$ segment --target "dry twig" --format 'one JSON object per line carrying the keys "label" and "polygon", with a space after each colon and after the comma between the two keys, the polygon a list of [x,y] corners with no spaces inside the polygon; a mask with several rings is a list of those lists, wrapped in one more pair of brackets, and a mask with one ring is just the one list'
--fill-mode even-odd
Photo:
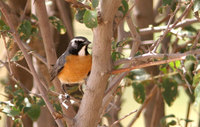
{"label": "dry twig", "polygon": [[35,84],[38,84],[38,88],[41,94],[41,95],[45,102],[50,112],[54,118],[56,122],[59,127],[63,127],[64,126],[62,122],[61,121],[61,120],[55,118],[53,114],[55,111],[53,107],[49,101],[48,97],[47,96],[46,91],[42,85],[40,80],[38,76],[34,67],[33,66],[32,61],[30,57],[27,52],[22,43],[23,43],[20,39],[19,35],[18,34],[13,25],[13,24],[12,20],[11,20],[7,10],[5,9],[4,4],[1,0],[0,3],[0,9],[6,20],[12,32],[14,38],[18,46],[21,50],[31,71],[37,83]]}
{"label": "dry twig", "polygon": [[116,121],[112,124],[109,126],[111,127],[115,125],[116,124],[117,124],[122,120],[126,118],[136,112],[138,111],[136,110],[135,110],[131,112],[126,115],[120,119]]}
{"label": "dry twig", "polygon": [[[156,32],[160,32],[161,31],[166,30],[167,26],[156,26],[158,27],[153,27],[143,28],[139,29],[139,33],[140,35],[144,35]],[[192,18],[194,19],[186,19],[179,22],[173,27],[174,29],[180,27],[184,27],[192,24],[195,23],[199,22],[200,21],[196,18]],[[172,24],[168,26],[170,27],[168,28],[170,28],[174,25]]]}
{"label": "dry twig", "polygon": [[157,86],[155,85],[152,89],[150,93],[148,95],[143,104],[140,108],[137,113],[133,119],[129,124],[128,127],[132,127],[132,126],[139,117],[144,108],[145,108],[150,101],[152,97],[153,97],[157,90]]}
{"label": "dry twig", "polygon": [[129,68],[125,68],[114,70],[110,73],[115,74],[116,74],[124,72],[128,72],[134,69],[138,69],[152,66],[163,64],[168,63],[173,61],[182,60],[186,58],[184,57],[179,57],[181,58],[176,58],[165,60],[158,61],[150,62],[143,64],[133,66]]}

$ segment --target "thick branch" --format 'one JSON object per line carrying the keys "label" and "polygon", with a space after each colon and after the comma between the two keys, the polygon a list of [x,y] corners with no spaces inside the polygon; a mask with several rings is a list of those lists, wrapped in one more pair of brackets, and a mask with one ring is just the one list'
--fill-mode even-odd
{"label": "thick branch", "polygon": [[[49,22],[46,8],[44,0],[40,0],[40,1],[37,0],[35,3],[37,14],[39,22],[39,25],[41,33],[43,40],[43,42],[47,59],[47,64],[49,69],[51,65],[55,63],[57,58],[55,50],[55,47],[53,41],[53,37],[51,31]],[[63,107],[64,114],[71,118],[72,119],[74,117],[75,113],[75,111],[71,108],[67,110]],[[61,93],[61,85],[57,78],[56,80],[53,81],[53,83],[55,87],[57,92]],[[69,125],[68,126],[72,124],[72,120],[66,119],[66,121]]]}
{"label": "thick branch", "polygon": [[1,0],[0,3],[0,9],[3,14],[4,15],[6,20],[8,24],[8,25],[13,33],[13,36],[18,46],[21,50],[31,71],[33,75],[34,79],[35,77],[36,84],[38,84],[38,86],[37,86],[41,94],[41,95],[45,102],[51,114],[54,118],[58,126],[60,127],[64,127],[61,121],[61,120],[55,118],[56,117],[52,114],[55,112],[53,107],[49,101],[48,98],[47,93],[40,80],[32,63],[32,61],[30,57],[27,52],[22,43],[23,43],[20,39],[19,35],[18,34],[13,25],[13,23],[7,11],[4,7],[4,4]]}
{"label": "thick branch", "polygon": [[72,32],[73,29],[70,24],[71,20],[70,22],[70,16],[66,14],[67,10],[65,7],[65,4],[63,0],[56,0],[56,3],[58,7],[58,9],[60,13],[62,19],[67,31],[68,37],[69,35],[70,41],[72,39],[74,35],[73,34],[73,30]]}
{"label": "thick branch", "polygon": [[93,61],[91,73],[88,82],[87,87],[84,94],[79,110],[75,118],[75,127],[96,127],[100,118],[100,114],[99,113],[102,103],[102,101],[109,76],[111,76],[107,73],[111,68],[111,42],[113,34],[113,20],[117,10],[121,2],[121,0],[100,0],[99,7],[100,14],[103,21],[103,22],[97,26],[98,27],[94,29],[94,33],[93,52]]}

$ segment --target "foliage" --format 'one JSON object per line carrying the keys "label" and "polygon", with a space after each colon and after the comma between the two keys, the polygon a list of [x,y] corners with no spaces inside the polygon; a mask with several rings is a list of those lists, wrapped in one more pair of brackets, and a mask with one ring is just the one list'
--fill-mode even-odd
{"label": "foliage", "polygon": [[[158,75],[153,75],[144,68],[135,69],[128,72],[124,80],[118,87],[117,95],[121,96],[123,91],[122,88],[126,87],[133,90],[130,96],[139,104],[143,104],[148,95],[146,89],[149,84],[157,85],[158,89],[162,95],[162,98],[168,106],[173,106],[173,104],[176,100],[180,92],[179,88],[183,87],[191,103],[200,104],[200,62],[198,53],[193,52],[200,49],[199,41],[194,39],[198,39],[199,25],[185,25],[178,27],[171,28],[167,26],[165,29],[159,30],[159,28],[163,28],[163,25],[167,25],[166,21],[170,20],[169,16],[174,15],[172,23],[178,20],[181,15],[189,4],[190,0],[181,1],[173,0],[162,0],[162,5],[158,8],[159,12],[158,16],[162,23],[155,23],[148,28],[148,33],[150,27],[156,27],[155,31],[152,32],[154,36],[160,35],[156,38],[150,43],[146,43],[150,40],[142,40],[139,48],[132,58],[134,58],[134,61],[116,65],[112,69],[114,70],[119,69],[123,69],[127,67],[137,66],[152,63],[159,61],[166,61],[166,63],[156,65],[159,72]],[[22,122],[21,117],[25,115],[29,117],[33,121],[37,121],[41,111],[41,107],[45,106],[45,102],[40,97],[27,93],[25,89],[21,88],[19,84],[22,81],[17,81],[14,87],[7,82],[4,82],[6,88],[5,91],[9,96],[9,101],[0,101],[0,111],[13,119],[15,126],[22,126]],[[129,54],[132,45],[138,41],[134,32],[127,31],[123,31],[125,34],[122,40],[118,40],[119,35],[115,35],[117,30],[118,25],[125,20],[128,12],[132,3],[126,0],[122,0],[118,9],[123,15],[119,21],[117,20],[113,23],[114,27],[113,32],[113,38],[110,38],[111,42],[111,52],[110,54],[112,59],[113,65],[121,60],[129,60]],[[101,12],[98,7],[99,5],[99,0],[93,0],[89,1],[79,0],[79,2],[90,7],[84,7],[74,8],[74,18],[79,22],[85,25],[89,29],[93,29],[102,23],[107,23],[101,19]],[[21,20],[16,29],[23,43],[30,44],[32,39],[36,37],[40,38],[38,23],[38,18],[34,15],[30,15],[30,17]],[[1,35],[6,37],[6,48],[9,53],[14,47],[14,40],[12,32],[3,18],[2,14],[0,12],[0,31]],[[174,114],[170,114],[163,117],[160,121],[161,125],[166,127],[180,125],[180,121],[184,121],[186,123],[193,122],[193,120],[182,118],[177,118]],[[66,29],[61,19],[55,16],[50,16],[49,21],[56,30],[61,34],[66,34]],[[200,0],[195,0],[194,4],[188,14],[179,20],[177,24],[182,22],[185,18],[193,19],[194,18],[193,14],[197,15],[200,9]],[[67,88],[69,96],[74,95],[75,99],[82,99],[82,92],[78,86]],[[154,44],[158,42],[164,35],[165,30],[170,28],[171,30],[165,35],[168,38],[167,47],[162,47],[164,40],[161,41],[155,53],[151,50]],[[24,56],[21,50],[18,50],[10,59],[11,64],[17,63],[24,59]],[[51,102],[55,110],[59,113],[63,113],[60,104],[55,96],[48,95]],[[136,28],[139,36],[143,39],[144,29]],[[181,7],[176,14],[174,11],[180,3]],[[143,59],[150,54],[158,57]],[[111,75],[108,82],[109,83],[115,75]],[[184,54],[184,56],[178,57],[176,56]],[[128,36],[128,32],[133,36]],[[166,48],[166,52],[164,52],[163,48]],[[164,55],[164,57],[159,57],[159,55]],[[3,61],[0,66],[4,66]],[[80,95],[75,94],[78,91]],[[6,65],[9,61],[5,61]],[[170,63],[166,60],[171,60]],[[159,15],[165,15],[160,17]],[[129,30],[132,30],[130,26]]]}
{"label": "foliage", "polygon": [[16,83],[15,88],[10,87],[12,86],[7,86],[5,90],[6,90],[7,94],[8,92],[9,94],[12,99],[11,101],[1,101],[0,104],[1,112],[5,113],[6,115],[11,117],[15,120],[16,124],[20,124],[18,123],[22,121],[20,121],[19,118],[24,115],[28,115],[33,121],[36,121],[38,118],[40,114],[40,107],[44,105],[44,102],[42,104],[41,101],[44,101],[39,98],[38,98],[34,96],[32,97],[24,93],[23,89],[21,89]]}
{"label": "foliage", "polygon": [[49,19],[53,26],[58,30],[60,34],[65,34],[66,32],[66,27],[65,29],[64,25],[60,19],[54,16],[50,16]]}
{"label": "foliage", "polygon": [[163,97],[167,104],[170,106],[172,105],[172,103],[176,98],[178,90],[177,89],[178,85],[177,82],[176,82],[171,78],[167,78],[165,77],[161,80],[163,80],[161,84],[160,84]]}

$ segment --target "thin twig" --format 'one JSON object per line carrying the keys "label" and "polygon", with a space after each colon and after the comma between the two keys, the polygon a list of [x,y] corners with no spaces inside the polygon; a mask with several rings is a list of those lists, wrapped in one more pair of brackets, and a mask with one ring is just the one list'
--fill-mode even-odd
{"label": "thin twig", "polygon": [[189,55],[194,54],[192,55],[200,54],[200,49],[198,49],[194,50],[188,51],[184,53],[180,53],[164,54],[159,54],[147,53],[142,55],[136,56],[132,58],[124,59],[116,61],[114,64],[115,65],[130,63],[135,62],[135,63],[140,62],[145,62],[149,60],[155,59],[159,60],[157,59],[162,59],[166,58],[170,59],[179,58]]}
{"label": "thin twig", "polygon": [[8,95],[1,93],[0,94],[0,95],[6,98],[10,98]]}
{"label": "thin twig", "polygon": [[71,23],[70,18],[70,16],[66,14],[67,10],[65,6],[65,4],[63,0],[56,0],[56,5],[57,3],[58,9],[59,11],[64,24],[66,28],[67,32],[68,35],[70,40],[72,39],[74,35],[73,36],[73,31],[71,30],[73,30],[70,21]]}
{"label": "thin twig", "polygon": [[21,16],[20,15],[20,20],[21,22],[24,18],[27,10],[30,3],[30,0],[27,0],[26,3],[24,10]]}
{"label": "thin twig", "polygon": [[43,87],[34,67],[31,59],[22,43],[23,43],[20,39],[19,35],[18,35],[17,31],[16,31],[12,21],[10,18],[11,16],[9,15],[7,10],[5,9],[3,1],[1,0],[0,3],[0,9],[5,18],[6,21],[11,30],[16,43],[17,43],[18,46],[21,50],[31,71],[33,75],[34,79],[35,77],[36,84],[38,84],[38,86],[37,86],[41,94],[41,95],[45,102],[51,114],[55,120],[58,126],[60,127],[64,127],[64,126],[61,120],[55,118],[54,113],[55,111],[52,105],[49,101],[48,97],[46,93],[47,93],[44,87]]}
{"label": "thin twig", "polygon": [[17,80],[13,74],[11,74],[10,70],[11,70],[8,64],[9,63],[6,63],[0,60],[0,63],[4,65],[4,66],[8,72],[9,76],[10,74],[11,80],[12,80],[19,85],[19,87],[23,89],[26,94],[30,94],[31,93],[21,82]]}
{"label": "thin twig", "polygon": [[12,71],[10,59],[11,59],[8,51],[6,43],[6,39],[5,39],[4,35],[2,35],[4,46],[6,50],[7,60],[8,58],[8,64],[9,68],[8,68],[11,75],[13,75],[13,71]]}
{"label": "thin twig", "polygon": [[200,37],[200,30],[199,30],[197,35],[196,36],[196,37],[193,44],[192,49],[195,49],[199,41]]}
{"label": "thin twig", "polygon": [[[192,103],[190,99],[187,105],[187,109],[186,120],[190,120],[189,119],[191,108]],[[188,127],[188,123],[190,123],[186,121],[185,127]]]}
{"label": "thin twig", "polygon": [[116,27],[118,27],[120,23],[124,21],[128,15],[130,15],[131,12],[135,5],[134,3],[129,9],[125,15],[126,16],[124,16],[120,19],[121,20],[117,22]]}
{"label": "thin twig", "polygon": [[155,85],[150,92],[145,100],[143,104],[140,108],[135,116],[129,124],[128,127],[132,127],[132,126],[139,117],[144,108],[145,108],[152,98],[154,94],[155,94],[157,90],[157,86]]}
{"label": "thin twig", "polygon": [[[125,72],[123,73],[119,75],[118,75],[112,79],[112,80],[109,84],[109,86],[105,92],[103,101],[101,111],[100,113],[103,113],[108,105],[109,105],[109,103],[112,99],[115,96],[111,95],[114,93],[122,79],[129,73],[127,72]],[[133,23],[132,19],[131,18],[130,14],[128,14],[126,18],[128,25],[130,29],[131,34],[134,39],[134,42],[131,49],[130,57],[133,57],[136,53],[138,50],[141,43],[140,35],[139,35],[135,26]],[[129,67],[133,64],[131,63],[127,63],[123,66],[125,67]]]}
{"label": "thin twig", "polygon": [[48,67],[48,66],[46,58],[45,58],[36,52],[32,50],[30,46],[29,46],[25,43],[23,43],[24,48],[25,47],[29,54],[31,54],[40,61]]}
{"label": "thin twig", "polygon": [[141,43],[141,39],[139,33],[138,33],[136,28],[134,24],[133,23],[133,19],[132,21],[131,16],[129,13],[126,18],[127,22],[128,25],[132,36],[134,40],[133,43],[131,50],[130,57],[133,57],[136,53],[137,52],[139,47]]}
{"label": "thin twig", "polygon": [[[159,32],[165,30],[166,30],[167,26],[156,26],[158,27],[153,27],[143,28],[139,29],[139,33],[140,35],[144,35],[152,33]],[[200,21],[196,18],[192,18],[194,19],[186,19],[179,22],[174,26],[174,29],[180,27],[184,27],[192,24],[195,23],[199,22]],[[168,27],[170,28],[174,25],[172,24]]]}
{"label": "thin twig", "polygon": [[116,74],[124,72],[128,72],[134,69],[138,69],[152,66],[163,64],[175,61],[180,60],[182,60],[186,58],[184,57],[179,57],[181,58],[176,58],[165,60],[151,62],[143,64],[133,66],[129,68],[125,68],[114,70],[110,73],[115,74]]}
{"label": "thin twig", "polygon": [[153,111],[151,120],[151,124],[150,127],[155,127],[155,124],[157,120],[156,117],[159,112],[158,109],[160,99],[159,101],[159,99],[161,95],[161,93],[159,89],[157,87],[156,97],[156,101],[154,103]]}
{"label": "thin twig", "polygon": [[153,44],[151,48],[152,50],[152,52],[156,52],[157,49],[162,40],[163,40],[168,33],[173,27],[169,27],[175,15],[180,8],[180,4],[179,2],[174,12],[173,11],[168,22],[167,27],[163,34],[156,42],[156,43]]}
{"label": "thin twig", "polygon": [[113,125],[117,124],[122,120],[126,118],[136,112],[138,111],[136,110],[135,110],[131,112],[120,119],[116,121],[109,126],[110,127],[115,126]]}
{"label": "thin twig", "polygon": [[[186,78],[186,71],[183,61],[181,61],[181,68],[183,72],[184,73],[180,72],[182,71],[180,70],[175,66],[175,67],[183,80],[184,80],[187,86],[187,88],[188,88],[190,93],[192,94],[193,93],[191,89],[191,85],[192,86],[188,81]],[[176,65],[176,64],[175,63],[175,65]]]}
{"label": "thin twig", "polygon": [[32,72],[27,68],[21,65],[16,62],[13,62],[16,66],[21,68],[26,71],[30,74],[32,75]]}

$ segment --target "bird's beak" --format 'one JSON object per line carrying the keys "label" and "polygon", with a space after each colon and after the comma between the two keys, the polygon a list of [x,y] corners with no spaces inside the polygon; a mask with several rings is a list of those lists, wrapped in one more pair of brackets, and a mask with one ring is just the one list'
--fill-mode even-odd
{"label": "bird's beak", "polygon": [[92,42],[88,41],[85,41],[84,44],[86,45],[88,45]]}

